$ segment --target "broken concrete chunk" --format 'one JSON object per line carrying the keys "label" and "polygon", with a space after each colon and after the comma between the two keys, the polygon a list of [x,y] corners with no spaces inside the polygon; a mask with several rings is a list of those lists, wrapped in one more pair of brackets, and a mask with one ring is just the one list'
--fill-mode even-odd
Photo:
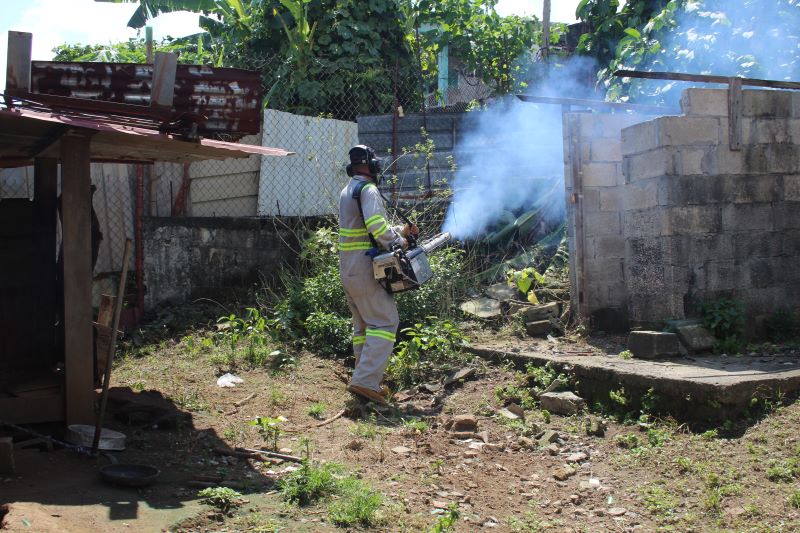
{"label": "broken concrete chunk", "polygon": [[501,309],[500,302],[492,298],[481,298],[477,299],[471,300],[465,302],[460,305],[460,309],[465,313],[481,318],[489,319],[490,318],[496,318],[501,316]]}
{"label": "broken concrete chunk", "polygon": [[477,420],[475,416],[466,414],[464,415],[456,415],[453,419],[453,423],[451,429],[454,432],[475,432],[477,429]]}
{"label": "broken concrete chunk", "polygon": [[629,349],[635,357],[645,359],[654,359],[672,357],[679,355],[679,347],[678,336],[673,333],[650,331],[632,331],[629,335],[627,345]]}
{"label": "broken concrete chunk", "polygon": [[559,315],[559,304],[555,302],[544,304],[531,306],[527,306],[516,312],[523,314],[526,322],[544,321],[553,318],[557,318]]}
{"label": "broken concrete chunk", "polygon": [[554,456],[558,455],[560,452],[560,448],[557,444],[553,443],[551,443],[546,447],[546,451],[549,455]]}
{"label": "broken concrete chunk", "polygon": [[545,446],[551,443],[555,443],[559,439],[559,435],[556,431],[550,430],[546,430],[543,435],[539,437],[539,443]]}
{"label": "broken concrete chunk", "polygon": [[411,449],[404,446],[398,446],[391,449],[392,452],[401,455],[405,455],[409,454],[412,450]]}
{"label": "broken concrete chunk", "polygon": [[552,326],[551,322],[548,320],[542,320],[540,321],[526,322],[526,333],[530,336],[543,336],[547,334],[551,330]]}
{"label": "broken concrete chunk", "polygon": [[444,385],[448,386],[455,383],[468,380],[475,376],[476,371],[475,368],[463,368],[450,374],[445,378]]}
{"label": "broken concrete chunk", "polygon": [[506,409],[520,418],[524,420],[525,418],[525,413],[524,409],[517,404],[515,403],[510,403],[510,404],[506,406]]}
{"label": "broken concrete chunk", "polygon": [[570,477],[576,474],[576,470],[570,467],[565,467],[560,469],[553,473],[554,478],[559,481],[565,481]]}
{"label": "broken concrete chunk", "polygon": [[520,416],[511,411],[507,408],[503,408],[499,410],[498,409],[498,414],[507,419],[512,420],[516,420],[520,419]]}
{"label": "broken concrete chunk", "polygon": [[580,463],[585,461],[588,459],[588,455],[583,452],[577,452],[569,455],[566,459],[566,463]]}
{"label": "broken concrete chunk", "polygon": [[712,349],[716,340],[714,336],[700,324],[690,324],[692,325],[678,326],[676,329],[677,336],[682,344],[691,352],[698,352],[707,351]]}
{"label": "broken concrete chunk", "polygon": [[517,443],[521,448],[531,450],[537,448],[537,444],[530,438],[522,436],[517,438]]}
{"label": "broken concrete chunk", "polygon": [[478,433],[477,434],[478,438],[479,438],[485,443],[489,443],[489,439],[490,439],[488,431],[482,431]]}
{"label": "broken concrete chunk", "polygon": [[587,419],[585,424],[586,434],[592,436],[603,437],[607,428],[607,424],[602,420],[595,417],[591,417]]}
{"label": "broken concrete chunk", "polygon": [[508,301],[512,300],[518,296],[518,289],[509,285],[506,283],[497,283],[486,288],[486,295],[497,300],[504,301]]}
{"label": "broken concrete chunk", "polygon": [[585,401],[580,397],[571,392],[550,392],[548,393],[543,393],[539,398],[542,408],[554,414],[565,415],[571,415],[576,413],[583,409],[585,405]]}

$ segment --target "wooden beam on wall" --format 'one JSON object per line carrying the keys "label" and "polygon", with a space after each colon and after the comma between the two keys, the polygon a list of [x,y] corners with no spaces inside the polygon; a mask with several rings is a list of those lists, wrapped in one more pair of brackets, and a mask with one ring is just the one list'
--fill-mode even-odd
{"label": "wooden beam on wall", "polygon": [[742,149],[742,79],[737,77],[731,77],[729,82],[728,93],[729,142],[729,146],[731,151],[738,151]]}
{"label": "wooden beam on wall", "polygon": [[156,52],[153,70],[153,80],[151,88],[151,107],[164,107],[171,108],[173,104],[174,90],[177,65],[177,55],[173,53]]}
{"label": "wooden beam on wall", "polygon": [[68,424],[79,423],[87,424],[94,422],[93,333],[91,298],[92,272],[91,259],[91,190],[90,167],[90,135],[71,131],[61,138],[62,190],[62,238],[64,270],[65,387],[66,391],[66,420]]}
{"label": "wooden beam on wall", "polygon": [[32,46],[32,34],[27,32],[9,31],[8,36],[7,62],[6,83],[6,91],[11,90],[19,90],[30,91],[31,68]]}
{"label": "wooden beam on wall", "polygon": [[35,351],[40,358],[52,360],[56,344],[55,339],[56,291],[56,258],[54,253],[56,249],[57,189],[58,161],[52,158],[35,158],[34,163],[34,218],[36,241],[36,267],[39,281],[37,298],[37,313],[32,318],[36,323],[36,331],[41,332],[34,341]]}

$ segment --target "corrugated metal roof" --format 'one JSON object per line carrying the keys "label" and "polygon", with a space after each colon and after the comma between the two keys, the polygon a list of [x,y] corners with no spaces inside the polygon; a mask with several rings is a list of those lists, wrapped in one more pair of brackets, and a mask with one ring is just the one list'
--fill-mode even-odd
{"label": "corrugated metal roof", "polygon": [[[235,137],[258,133],[261,125],[262,93],[260,76],[258,72],[232,68],[218,68],[199,65],[178,65],[176,70],[173,104],[169,121],[176,121],[197,118],[198,132],[201,136],[229,135]],[[138,64],[85,62],[55,62],[31,61],[31,93],[143,106],[149,106],[154,65]]]}
{"label": "corrugated metal roof", "polygon": [[59,157],[58,139],[69,130],[85,131],[92,134],[90,145],[90,152],[92,161],[139,162],[166,161],[181,162],[244,157],[254,154],[273,156],[284,156],[294,154],[283,149],[241,144],[203,138],[196,142],[182,140],[179,136],[162,133],[146,128],[112,122],[113,116],[105,120],[73,113],[44,112],[21,108],[0,109],[0,166],[11,167],[29,165],[34,157]]}

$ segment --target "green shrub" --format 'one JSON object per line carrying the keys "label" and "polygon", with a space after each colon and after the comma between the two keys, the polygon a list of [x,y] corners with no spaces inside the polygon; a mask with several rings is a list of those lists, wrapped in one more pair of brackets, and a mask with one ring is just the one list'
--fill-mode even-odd
{"label": "green shrub", "polygon": [[369,528],[377,526],[379,522],[378,511],[383,503],[383,497],[381,493],[374,490],[358,479],[349,477],[342,480],[339,484],[338,491],[341,495],[341,500],[333,503],[328,507],[328,516],[335,525],[342,527],[350,527],[359,526],[365,528]]}
{"label": "green shrub", "polygon": [[741,301],[729,299],[721,299],[706,302],[701,305],[701,312],[705,326],[718,340],[715,346],[715,351],[719,353],[738,353],[741,349],[741,339],[744,329],[744,309]]}
{"label": "green shrub", "polygon": [[790,506],[796,509],[800,509],[800,490],[795,490],[792,494],[789,499]]}
{"label": "green shrub", "polygon": [[616,436],[614,440],[615,444],[620,447],[627,449],[632,449],[637,448],[642,446],[642,442],[638,435],[631,433],[621,434]]}
{"label": "green shrub", "polygon": [[309,461],[305,461],[299,469],[292,472],[278,482],[278,489],[283,499],[288,502],[299,505],[307,505],[335,493],[338,489],[339,477],[343,471],[340,465],[333,463],[329,463],[319,466],[311,464]]}
{"label": "green shrub", "polygon": [[242,494],[228,487],[210,487],[202,490],[198,492],[198,497],[202,498],[201,503],[215,507],[220,514],[228,514],[234,508],[239,507],[242,503],[241,499]]}
{"label": "green shrub", "polygon": [[304,324],[307,332],[306,344],[310,350],[327,355],[348,355],[352,350],[352,322],[350,318],[344,318],[333,313],[315,312],[309,315]]}
{"label": "green shrub", "polygon": [[425,380],[445,369],[448,364],[463,360],[463,348],[468,340],[452,322],[434,317],[428,317],[424,323],[418,323],[401,331],[407,337],[397,345],[395,352],[389,362],[386,373],[390,380],[401,387],[408,387]]}

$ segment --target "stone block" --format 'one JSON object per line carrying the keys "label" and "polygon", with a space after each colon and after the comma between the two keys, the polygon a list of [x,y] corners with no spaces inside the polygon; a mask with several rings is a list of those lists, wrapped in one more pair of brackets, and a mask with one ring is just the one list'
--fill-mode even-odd
{"label": "stone block", "polygon": [[625,238],[621,235],[605,235],[603,236],[598,236],[587,239],[587,257],[592,259],[597,258],[625,258]]}
{"label": "stone block", "polygon": [[585,236],[613,235],[621,235],[622,229],[620,219],[620,213],[614,212],[598,212],[596,213],[586,213],[584,221]]}
{"label": "stone block", "polygon": [[783,196],[781,199],[789,201],[800,201],[800,175],[795,174],[795,175],[784,175],[782,184],[783,188]]}
{"label": "stone block", "polygon": [[658,148],[654,150],[624,157],[622,166],[624,179],[628,183],[632,183],[636,181],[656,177],[675,175],[675,165],[672,150]]}
{"label": "stone block", "polygon": [[624,280],[623,263],[623,259],[613,258],[596,258],[586,263],[586,274],[591,284],[598,282],[618,282]]}
{"label": "stone block", "polygon": [[457,415],[453,417],[452,424],[449,429],[455,432],[473,432],[477,431],[478,425],[477,418],[473,415],[463,414],[465,415]]}
{"label": "stone block", "polygon": [[675,162],[675,169],[677,174],[686,176],[691,175],[699,175],[706,174],[703,163],[709,149],[701,149],[681,148],[678,152]]}
{"label": "stone block", "polygon": [[721,145],[714,149],[708,152],[702,163],[704,173],[711,174],[741,174],[746,172],[745,154],[744,150],[740,151],[731,151],[727,145]]}
{"label": "stone block", "polygon": [[524,316],[526,322],[535,322],[557,317],[560,312],[560,308],[558,302],[551,302],[551,303],[539,305],[522,307],[517,313]]}
{"label": "stone block", "polygon": [[723,226],[721,212],[720,208],[715,206],[699,205],[694,206],[669,208],[669,221],[672,234],[679,235],[691,235],[716,233],[720,231]]}
{"label": "stone block", "polygon": [[594,114],[590,115],[592,129],[590,130],[593,137],[601,137],[619,140],[621,136],[621,131],[629,126],[640,123],[651,118],[648,116],[633,114]]}
{"label": "stone block", "polygon": [[552,323],[548,320],[542,320],[538,321],[526,322],[526,333],[530,336],[542,336],[546,335],[550,332],[552,328]]}
{"label": "stone block", "polygon": [[605,211],[618,212],[622,210],[622,187],[607,188],[603,188],[599,189],[599,211]]}
{"label": "stone block", "polygon": [[624,188],[623,203],[625,210],[637,210],[651,208],[655,207],[659,205],[659,194],[660,184],[657,178],[645,180],[638,180],[630,183]]}
{"label": "stone block", "polygon": [[738,261],[743,261],[753,258],[763,258],[780,256],[784,253],[783,248],[783,243],[784,239],[783,232],[773,232],[758,231],[754,232],[749,232],[737,233],[733,242],[733,257]]}
{"label": "stone block", "polygon": [[591,141],[591,160],[594,162],[621,162],[622,158],[621,143],[619,136],[619,132],[617,132],[617,138],[610,138],[596,139]]}
{"label": "stone block", "polygon": [[763,90],[743,90],[742,95],[742,112],[744,116],[765,117],[773,118],[784,117],[791,117],[793,110],[793,97],[791,92],[787,91]]}
{"label": "stone block", "polygon": [[732,235],[716,233],[704,235],[676,235],[665,238],[665,243],[668,248],[672,264],[679,265],[688,265],[696,263],[734,258],[734,239]]}
{"label": "stone block", "polygon": [[736,203],[767,203],[780,201],[782,197],[781,177],[776,175],[733,175],[735,176],[724,176],[724,192],[722,196],[724,201]]}
{"label": "stone block", "polygon": [[618,179],[620,172],[620,166],[616,163],[589,163],[584,165],[581,170],[583,182],[583,186],[604,187],[611,187],[617,185]]}
{"label": "stone block", "polygon": [[671,333],[652,331],[634,331],[629,334],[627,344],[628,349],[632,352],[635,357],[645,359],[654,359],[674,357],[679,354],[678,335]]}
{"label": "stone block", "polygon": [[681,102],[681,108],[684,115],[697,116],[727,116],[728,112],[728,92],[724,89],[712,89],[690,88],[683,91]]}
{"label": "stone block", "polygon": [[714,336],[709,333],[701,324],[688,324],[686,325],[680,325],[676,327],[676,333],[680,341],[686,349],[692,352],[698,352],[707,351],[712,349],[716,340]]}
{"label": "stone block", "polygon": [[641,210],[626,210],[623,214],[623,234],[626,238],[651,237],[656,236],[669,235],[671,231],[669,224],[668,213],[666,209],[662,208],[652,208]]}
{"label": "stone block", "polygon": [[724,182],[724,177],[717,175],[698,175],[694,176],[677,176],[666,181],[665,192],[666,199],[664,203],[674,206],[683,206],[711,204],[728,201],[725,195]]}
{"label": "stone block", "polygon": [[661,117],[656,120],[658,127],[658,140],[659,146],[676,146],[706,144],[716,144],[720,142],[720,124],[718,119],[711,117],[691,117],[678,116],[674,117]]}
{"label": "stone block", "polygon": [[657,125],[655,119],[650,121],[639,123],[629,127],[625,128],[621,131],[621,152],[623,156],[632,155],[652,150],[658,147]]}
{"label": "stone block", "polygon": [[606,188],[596,187],[584,187],[583,192],[583,196],[581,200],[583,204],[584,213],[595,212],[600,212],[600,191]]}
{"label": "stone block", "polygon": [[788,143],[793,142],[792,133],[792,126],[791,122],[798,122],[790,119],[770,119],[765,118],[753,121],[748,136],[744,136],[748,144]]}
{"label": "stone block", "polygon": [[771,231],[774,226],[773,217],[774,219],[772,204],[738,204],[726,205],[722,207],[721,212],[722,230],[737,232],[758,230],[767,231]]}
{"label": "stone block", "polygon": [[580,412],[585,406],[585,400],[571,392],[548,392],[540,395],[539,397],[541,408],[553,414],[568,416]]}
{"label": "stone block", "polygon": [[774,204],[774,222],[776,230],[795,229],[800,229],[800,201],[785,201]]}
{"label": "stone block", "polygon": [[800,231],[796,230],[785,230],[780,232],[781,242],[781,250],[784,255],[790,258],[796,258],[800,257]]}
{"label": "stone block", "polygon": [[748,173],[795,173],[800,172],[800,146],[791,144],[779,144],[766,144],[745,146],[741,153],[743,154],[743,170]]}

